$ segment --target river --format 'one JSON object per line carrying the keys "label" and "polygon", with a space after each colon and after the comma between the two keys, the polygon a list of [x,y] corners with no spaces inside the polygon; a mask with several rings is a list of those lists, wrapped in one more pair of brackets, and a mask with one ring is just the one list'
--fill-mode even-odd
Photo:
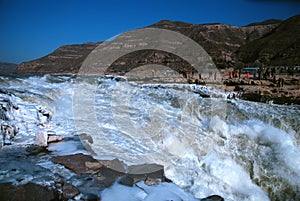
{"label": "river", "polygon": [[[0,123],[16,124],[19,128],[19,132],[10,146],[22,146],[34,142],[35,133],[41,129],[47,130],[60,135],[80,135],[83,131],[93,137],[93,144],[88,145],[98,159],[104,159],[117,157],[129,165],[133,164],[154,163],[164,165],[166,176],[183,189],[196,197],[205,197],[212,194],[217,194],[228,200],[300,200],[300,106],[294,105],[280,105],[250,102],[237,99],[226,99],[227,95],[217,88],[184,84],[139,84],[132,82],[117,81],[109,77],[105,77],[89,80],[79,80],[74,76],[52,75],[37,76],[0,77],[0,103],[8,104],[7,98],[13,105],[18,105],[18,109],[11,108],[6,119],[2,114]],[[81,103],[78,97],[87,98],[86,92],[95,87],[92,98],[95,123],[89,121],[90,114],[83,114],[87,106]],[[37,108],[47,111],[53,116],[47,127],[42,127],[37,124]],[[207,99],[203,94],[210,95]],[[80,121],[87,123],[81,125]]]}

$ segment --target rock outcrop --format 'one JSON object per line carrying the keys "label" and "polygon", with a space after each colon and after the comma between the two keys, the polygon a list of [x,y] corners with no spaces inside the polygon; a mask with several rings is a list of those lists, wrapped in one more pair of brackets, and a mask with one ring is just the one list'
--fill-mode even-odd
{"label": "rock outcrop", "polygon": [[108,187],[112,185],[118,178],[121,178],[120,183],[125,185],[130,186],[139,181],[144,181],[148,179],[159,179],[162,181],[169,180],[165,178],[164,173],[164,168],[162,165],[152,164],[145,164],[129,166],[128,169],[128,173],[125,169],[126,165],[117,159],[113,160],[95,160],[91,155],[85,155],[80,153],[80,154],[69,155],[63,156],[57,156],[52,158],[52,162],[60,164],[64,166],[79,175],[86,174],[91,174],[98,175],[97,185]]}

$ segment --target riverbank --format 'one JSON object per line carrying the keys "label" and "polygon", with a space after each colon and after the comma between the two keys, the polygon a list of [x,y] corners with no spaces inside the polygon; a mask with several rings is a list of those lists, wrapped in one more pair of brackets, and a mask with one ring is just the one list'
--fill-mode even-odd
{"label": "riverbank", "polygon": [[[216,195],[201,199],[197,199],[176,185],[164,175],[164,167],[157,164],[144,164],[128,166],[118,159],[110,160],[97,160],[87,153],[81,143],[79,137],[75,135],[67,137],[59,142],[51,143],[47,146],[30,145],[22,146],[9,146],[5,147],[0,150],[0,188],[1,200],[11,200],[15,201],[32,200],[83,200],[87,201],[106,200],[157,200],[162,199],[192,201],[220,201],[225,200],[221,197]],[[62,155],[57,147],[69,147],[63,152],[70,151],[66,155]],[[76,146],[76,153],[72,153],[70,146]]]}
{"label": "riverbank", "polygon": [[[289,76],[288,74],[277,75],[275,80],[273,79],[264,79],[260,80],[251,76],[247,79],[243,73],[240,78],[229,78],[228,74],[229,70],[221,70],[215,73],[202,73],[199,80],[199,75],[197,74],[190,75],[188,79],[182,75],[174,71],[161,73],[161,69],[156,70],[142,69],[138,69],[133,72],[129,72],[121,77],[118,73],[106,75],[104,77],[126,82],[135,82],[141,84],[149,84],[153,83],[158,84],[193,84],[214,87],[224,92],[238,94],[237,98],[249,101],[287,105],[300,105],[300,75]],[[9,76],[18,78],[21,77],[40,76],[42,75],[13,75]],[[76,78],[77,75],[73,74],[63,74],[67,77],[71,77]],[[43,75],[47,78],[52,79],[50,74],[48,75]],[[57,74],[58,77],[63,75]],[[279,85],[279,79],[281,83]]]}
{"label": "riverbank", "polygon": [[166,83],[170,84],[175,83],[185,83],[201,85],[205,85],[218,88],[218,89],[223,88],[223,92],[230,93],[234,93],[238,94],[237,98],[250,101],[266,103],[283,104],[291,105],[295,104],[300,105],[300,75],[296,74],[292,76],[287,73],[277,74],[275,78],[263,79],[259,79],[250,74],[248,78],[245,73],[235,77],[228,77],[232,69],[222,70],[213,72],[199,73],[191,73],[187,75],[183,75],[171,70],[167,71],[163,71],[160,66],[155,70],[149,70],[149,68],[143,68],[132,71],[134,72],[129,72],[124,75],[130,81],[144,84],[147,83]]}
{"label": "riverbank", "polygon": [[300,77],[279,77],[276,81],[272,80],[266,80],[244,79],[228,79],[224,80],[225,90],[231,92],[239,92],[239,98],[250,101],[268,103],[281,104],[285,104],[290,105],[295,104],[300,105]]}

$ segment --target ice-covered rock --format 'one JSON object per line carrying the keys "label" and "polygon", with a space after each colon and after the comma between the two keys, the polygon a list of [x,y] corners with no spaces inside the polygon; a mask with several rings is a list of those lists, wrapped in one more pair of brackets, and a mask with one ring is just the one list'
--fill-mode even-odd
{"label": "ice-covered rock", "polygon": [[42,146],[47,146],[48,142],[48,134],[47,132],[42,130],[38,130],[36,133],[35,138],[35,143]]}
{"label": "ice-covered rock", "polygon": [[38,120],[37,124],[42,125],[43,125],[51,121],[52,117],[52,114],[47,110],[41,107],[38,107],[37,110],[37,122]]}
{"label": "ice-covered rock", "polygon": [[14,140],[15,137],[19,131],[19,127],[14,124],[10,124],[6,123],[8,122],[2,121],[0,125],[1,129],[0,130],[2,137],[2,141],[3,145],[7,145],[11,144],[11,141]]}

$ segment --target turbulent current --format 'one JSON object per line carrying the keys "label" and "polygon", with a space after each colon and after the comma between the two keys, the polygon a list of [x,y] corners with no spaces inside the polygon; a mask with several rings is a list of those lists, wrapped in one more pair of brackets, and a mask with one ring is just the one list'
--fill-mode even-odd
{"label": "turbulent current", "polygon": [[[300,106],[291,106],[257,103],[240,100],[226,99],[227,95],[216,87],[208,87],[184,84],[140,84],[116,80],[109,77],[97,78],[89,80],[79,80],[72,76],[46,75],[44,76],[10,77],[0,77],[0,102],[8,104],[7,98],[12,104],[18,105],[18,110],[11,109],[11,117],[5,117],[2,110],[1,123],[9,122],[19,126],[19,132],[10,146],[20,146],[34,142],[35,133],[40,129],[36,123],[37,108],[41,107],[52,114],[50,128],[43,128],[60,135],[82,135],[82,130],[93,138],[93,143],[87,145],[87,149],[98,158],[118,158],[129,165],[133,164],[154,163],[165,165],[165,175],[187,192],[191,193],[195,197],[205,197],[216,193],[228,200],[300,200]],[[74,103],[74,97],[85,99],[89,91],[93,91],[92,99],[93,107],[82,104],[78,101]],[[89,115],[85,113],[87,107],[92,108],[96,122],[90,122]],[[85,129],[78,125],[77,121],[85,122]],[[80,93],[74,94],[74,88],[82,89]],[[94,85],[96,90],[92,90]]]}

